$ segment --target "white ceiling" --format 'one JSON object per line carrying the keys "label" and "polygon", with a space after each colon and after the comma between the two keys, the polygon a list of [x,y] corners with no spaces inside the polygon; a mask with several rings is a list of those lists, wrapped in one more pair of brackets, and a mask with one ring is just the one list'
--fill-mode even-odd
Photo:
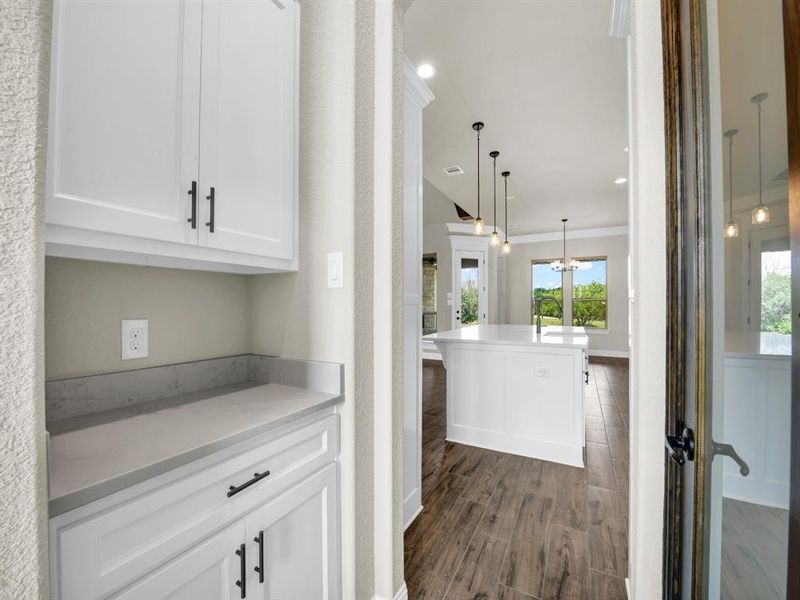
{"label": "white ceiling", "polygon": [[[787,186],[786,180],[772,181],[788,167],[786,108],[782,20],[782,6],[780,0],[726,0],[719,3],[720,76],[723,131],[735,128],[740,131],[734,138],[733,198],[749,195],[757,191],[757,107],[749,100],[760,91],[770,93],[763,105],[763,171],[764,189]],[[726,141],[723,148],[726,190],[728,185],[728,147]]]}
{"label": "white ceiling", "polygon": [[[570,229],[594,228],[627,224],[627,186],[613,184],[616,177],[627,176],[626,69],[625,40],[608,37],[609,0],[415,0],[405,15],[405,50],[412,63],[431,62],[438,72],[428,83],[436,97],[424,112],[424,177],[472,214],[476,214],[476,143],[471,124],[480,119],[486,126],[481,137],[481,216],[492,223],[492,170],[489,152],[498,149],[498,216],[502,227],[502,170],[510,170],[509,221],[514,235],[558,231],[561,217],[570,218]],[[466,174],[452,177],[443,174],[442,167],[460,165]]]}

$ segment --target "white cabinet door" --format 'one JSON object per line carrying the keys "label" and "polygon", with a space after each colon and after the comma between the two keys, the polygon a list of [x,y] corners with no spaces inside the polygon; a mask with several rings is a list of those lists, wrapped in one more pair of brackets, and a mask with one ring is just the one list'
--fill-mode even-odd
{"label": "white cabinet door", "polygon": [[[242,597],[236,581],[241,581],[242,558],[236,554],[245,540],[245,522],[239,520],[168,563],[153,573],[145,577],[117,595],[112,596],[113,600],[225,600]],[[65,593],[64,600],[73,598]]]}
{"label": "white cabinet door", "polygon": [[[338,473],[336,463],[330,465],[245,517],[248,541],[248,561],[253,565],[248,583],[248,598],[271,600],[298,600],[339,598],[341,594],[339,576]],[[255,569],[263,566],[263,579]]]}
{"label": "white cabinet door", "polygon": [[[297,15],[298,7],[294,0],[203,0],[200,176],[202,205],[200,243],[215,248],[250,254],[288,259],[293,257],[295,236]],[[212,187],[214,191],[213,229],[209,195]]]}
{"label": "white cabinet door", "polygon": [[46,221],[50,224],[183,243],[197,243],[197,232],[187,221],[191,214],[191,199],[187,192],[198,175],[198,156],[201,29],[202,5],[190,0],[155,2],[136,0],[58,0],[54,3]]}

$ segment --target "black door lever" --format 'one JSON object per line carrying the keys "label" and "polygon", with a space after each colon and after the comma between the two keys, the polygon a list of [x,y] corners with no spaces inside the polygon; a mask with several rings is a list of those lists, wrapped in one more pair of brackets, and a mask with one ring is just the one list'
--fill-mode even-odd
{"label": "black door lever", "polygon": [[665,445],[671,458],[679,465],[684,465],[687,461],[694,461],[695,449],[694,433],[692,429],[685,426],[683,422],[679,420],[678,428],[682,433],[678,436],[665,435]]}

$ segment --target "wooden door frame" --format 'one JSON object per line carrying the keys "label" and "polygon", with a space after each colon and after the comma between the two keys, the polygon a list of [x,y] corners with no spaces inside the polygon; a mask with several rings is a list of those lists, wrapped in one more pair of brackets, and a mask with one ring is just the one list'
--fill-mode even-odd
{"label": "wooden door frame", "polygon": [[[710,275],[705,268],[710,247],[704,208],[709,199],[706,186],[707,160],[706,107],[702,0],[661,0],[666,161],[667,287],[666,374],[666,433],[672,433],[688,407],[696,412],[696,453],[693,482],[684,481],[683,472],[665,455],[665,479],[663,549],[663,598],[673,600],[680,597],[682,583],[683,548],[691,547],[692,575],[690,586],[693,598],[702,598],[707,562],[703,542],[708,524],[705,518],[708,500],[705,494],[705,473],[710,464],[705,442],[710,439],[710,422],[706,418],[706,399],[710,396],[711,382],[705,359],[711,340],[706,331],[710,292]],[[791,469],[787,599],[800,596],[800,0],[783,0],[783,12],[789,153],[789,215],[792,258],[793,346],[792,366]],[[683,505],[686,484],[694,485],[692,539],[684,540]]]}

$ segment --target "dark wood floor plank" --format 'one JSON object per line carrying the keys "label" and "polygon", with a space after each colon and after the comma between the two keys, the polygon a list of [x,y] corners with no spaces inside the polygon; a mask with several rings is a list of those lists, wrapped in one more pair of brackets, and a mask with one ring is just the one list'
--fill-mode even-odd
{"label": "dark wood floor plank", "polygon": [[519,591],[500,584],[499,583],[495,593],[494,600],[539,600],[534,597]]}
{"label": "dark wood floor plank", "polygon": [[724,600],[778,600],[783,598],[748,547],[736,544],[722,543],[722,552],[721,570],[722,578],[722,588],[725,592]]}
{"label": "dark wood floor plank", "polygon": [[586,447],[588,484],[598,487],[615,490],[617,486],[611,455],[609,451],[608,446],[604,445],[587,442]]}
{"label": "dark wood floor plank", "polygon": [[587,470],[550,463],[546,466],[555,473],[556,487],[556,507],[553,520],[566,527],[584,531],[586,527],[587,517],[587,505],[586,488],[588,484],[587,479]]}
{"label": "dark wood floor plank", "polygon": [[464,557],[447,591],[446,598],[450,600],[475,600],[492,598],[496,589],[498,576],[507,550],[507,543],[499,540],[476,534],[471,540]]}
{"label": "dark wood floor plank", "polygon": [[517,518],[523,495],[519,492],[512,472],[506,472],[499,480],[478,528],[477,533],[504,541],[510,540]]}
{"label": "dark wood floor plank", "polygon": [[586,533],[554,524],[551,528],[544,585],[541,597],[544,600],[585,600],[589,573],[588,568],[586,546]]}
{"label": "dark wood floor plank", "polygon": [[587,592],[587,600],[628,600],[624,579],[616,577],[590,569],[589,582]]}
{"label": "dark wood floor plank", "polygon": [[622,519],[617,492],[595,487],[590,485],[587,489],[589,521],[588,533],[589,551],[589,565],[592,569],[604,572],[619,577],[626,577],[628,559],[627,554],[628,544],[625,524]]}
{"label": "dark wood floor plank", "polygon": [[499,580],[502,584],[536,597],[540,594],[544,578],[549,536],[555,505],[554,498],[538,494],[526,494],[521,505],[516,526],[510,542],[508,551]]}
{"label": "dark wood floor plank", "polygon": [[608,442],[606,434],[605,423],[601,416],[585,415],[585,425],[586,429],[585,434],[587,442],[591,442],[603,444],[607,444]]}

